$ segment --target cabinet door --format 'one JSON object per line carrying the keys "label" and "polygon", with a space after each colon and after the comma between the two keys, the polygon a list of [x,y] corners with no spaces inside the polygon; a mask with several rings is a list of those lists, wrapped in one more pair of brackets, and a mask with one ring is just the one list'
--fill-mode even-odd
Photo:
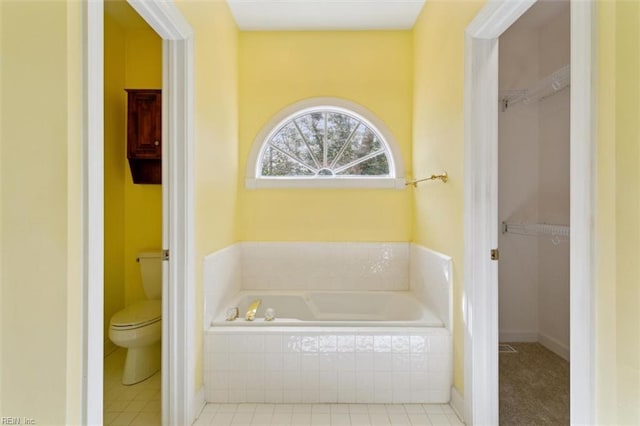
{"label": "cabinet door", "polygon": [[162,151],[162,130],[161,119],[162,113],[161,94],[160,90],[129,90],[128,93],[128,157],[142,159],[160,159]]}

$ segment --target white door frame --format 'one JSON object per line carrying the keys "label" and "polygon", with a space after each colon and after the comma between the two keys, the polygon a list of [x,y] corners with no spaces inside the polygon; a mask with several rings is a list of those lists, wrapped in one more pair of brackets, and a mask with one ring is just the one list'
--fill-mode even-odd
{"label": "white door frame", "polygon": [[[163,247],[170,249],[170,260],[163,263],[162,416],[164,425],[190,425],[195,418],[195,340],[194,226],[193,107],[194,60],[192,29],[175,4],[165,0],[127,0],[131,5],[159,35],[163,40],[163,141]],[[103,173],[103,63],[103,0],[91,0],[86,3],[83,19],[85,43],[84,65],[85,93],[85,128],[86,142],[83,170],[86,193],[84,216],[86,225],[85,288],[84,367],[86,380],[83,387],[83,424],[101,424],[103,409],[102,349],[103,343]]]}
{"label": "white door frame", "polygon": [[[463,310],[465,326],[464,361],[465,393],[465,418],[468,425],[493,425],[499,423],[498,402],[498,285],[497,262],[490,261],[490,250],[497,247],[498,229],[497,201],[498,197],[498,38],[537,0],[492,0],[482,9],[465,30],[465,85],[464,118],[465,176],[464,215],[465,237]],[[595,21],[595,1],[576,1],[571,3],[571,116],[570,165],[571,169],[570,306],[571,424],[593,424],[595,395],[595,347],[594,272],[595,234],[592,221],[595,211],[595,149],[596,145],[595,118],[595,78],[596,62]]]}

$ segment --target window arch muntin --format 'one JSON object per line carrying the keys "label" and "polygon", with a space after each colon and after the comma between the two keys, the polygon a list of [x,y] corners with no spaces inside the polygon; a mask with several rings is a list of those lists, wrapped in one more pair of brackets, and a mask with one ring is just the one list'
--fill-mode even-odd
{"label": "window arch muntin", "polygon": [[[246,166],[246,178],[245,183],[247,188],[294,188],[298,187],[339,188],[390,188],[401,189],[405,188],[404,168],[399,148],[392,134],[384,123],[370,111],[357,103],[338,98],[312,98],[298,102],[283,109],[267,122],[255,138]],[[262,158],[272,139],[275,135],[295,119],[317,111],[329,111],[347,115],[359,122],[372,132],[383,147],[389,170],[387,175],[335,175],[331,176],[303,175],[268,176],[261,173]]]}
{"label": "window arch muntin", "polygon": [[[339,179],[356,176],[364,178],[377,177],[395,178],[394,162],[387,143],[385,139],[371,122],[364,117],[348,109],[331,105],[304,108],[286,117],[268,134],[263,143],[255,167],[255,177],[268,179],[277,178],[285,179],[296,178],[319,178],[323,170],[331,171],[332,175],[326,175],[325,179],[335,178]],[[296,121],[313,113],[323,114],[326,127],[326,118],[329,113],[338,114],[349,117],[357,123],[352,130],[353,135],[362,125],[366,131],[371,132],[382,148],[365,154],[346,164],[338,165],[337,163],[344,155],[352,138],[348,137],[343,143],[339,151],[331,160],[331,164],[327,164],[329,158],[322,158],[322,164],[315,157],[314,153]],[[262,174],[264,155],[269,148],[274,146],[272,140],[292,123],[295,125],[302,139],[305,143],[306,148],[314,162],[315,167],[301,159],[290,157],[294,161],[313,172],[313,175],[289,175],[275,176]],[[388,170],[386,174],[366,175],[342,175],[341,172],[346,171],[362,163],[381,155],[385,156]],[[329,142],[326,138],[328,129],[324,127],[324,138],[322,146],[325,155]]]}

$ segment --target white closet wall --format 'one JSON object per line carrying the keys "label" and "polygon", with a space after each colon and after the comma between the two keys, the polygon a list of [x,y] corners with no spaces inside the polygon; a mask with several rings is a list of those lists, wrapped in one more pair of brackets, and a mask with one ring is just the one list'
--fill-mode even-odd
{"label": "white closet wall", "polygon": [[[526,224],[554,224],[569,225],[569,87],[543,99],[530,101],[523,100],[524,89],[533,87],[550,74],[569,64],[570,58],[570,25],[568,4],[539,2],[500,38],[500,85],[501,99],[508,99],[511,103],[500,105],[499,126],[499,217],[501,221]],[[561,241],[553,240],[551,235],[535,236],[506,233],[499,236],[500,259],[499,268],[499,325],[501,341],[538,341],[562,356],[568,357],[569,337],[569,244],[566,238]]]}
{"label": "white closet wall", "polygon": [[[507,219],[517,223],[538,222],[539,142],[539,118],[537,104],[527,105],[518,103],[499,113],[499,218],[503,221]],[[499,328],[501,341],[537,341],[539,316],[538,306],[539,254],[537,238],[500,234],[499,239],[500,258],[499,263]],[[500,56],[499,79],[501,92],[506,88],[524,88],[532,86],[539,79],[537,31],[521,30],[514,26],[501,37],[499,43]]]}
{"label": "white closet wall", "polygon": [[[570,87],[538,102],[539,134],[539,220],[544,223],[561,224],[568,225],[570,218],[570,131]],[[539,330],[541,343],[568,359],[569,337],[569,241],[554,244],[549,237],[539,239]],[[541,28],[539,34],[539,59],[540,75],[545,76],[568,64],[570,60],[570,25],[569,8]]]}

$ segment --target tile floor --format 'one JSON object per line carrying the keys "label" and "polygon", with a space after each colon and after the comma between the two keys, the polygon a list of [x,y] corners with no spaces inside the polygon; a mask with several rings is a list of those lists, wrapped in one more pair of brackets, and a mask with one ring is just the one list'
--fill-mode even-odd
{"label": "tile floor", "polygon": [[440,425],[463,425],[449,405],[427,404],[297,404],[215,404],[211,403],[206,405],[193,426],[259,425],[298,426],[324,425],[328,426],[357,425],[411,425],[415,426]]}
{"label": "tile floor", "polygon": [[119,348],[104,359],[104,409],[103,424],[112,426],[129,425],[152,425],[157,426],[161,425],[161,376],[159,372],[143,382],[134,385],[126,386],[121,384],[122,371],[127,350]]}

